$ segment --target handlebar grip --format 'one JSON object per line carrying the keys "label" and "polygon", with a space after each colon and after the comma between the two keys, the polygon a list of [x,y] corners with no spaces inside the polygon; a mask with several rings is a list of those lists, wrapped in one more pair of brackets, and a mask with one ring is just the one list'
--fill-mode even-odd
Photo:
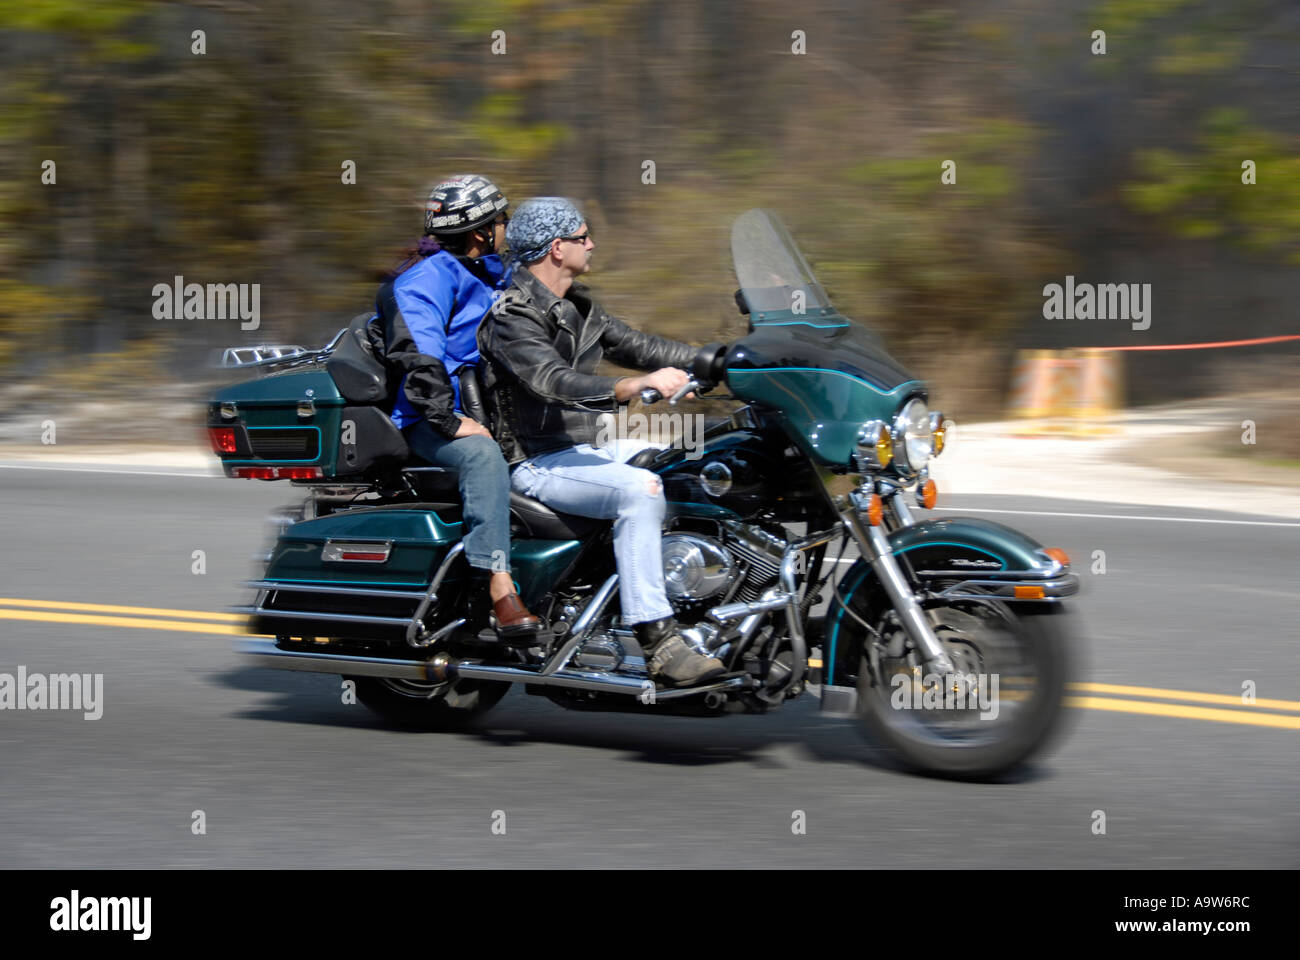
{"label": "handlebar grip", "polygon": [[657,390],[653,388],[647,388],[640,391],[639,395],[643,404],[650,405],[658,402],[663,399],[663,395]]}

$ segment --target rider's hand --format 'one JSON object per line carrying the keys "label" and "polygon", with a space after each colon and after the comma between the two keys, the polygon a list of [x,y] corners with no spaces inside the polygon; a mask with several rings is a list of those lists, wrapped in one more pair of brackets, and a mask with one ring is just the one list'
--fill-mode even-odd
{"label": "rider's hand", "polygon": [[454,439],[459,439],[465,437],[479,435],[491,438],[491,434],[482,424],[470,417],[461,416],[461,424],[454,436]]}
{"label": "rider's hand", "polygon": [[[666,400],[675,394],[690,381],[689,375],[681,369],[669,367],[660,369],[639,378],[641,385],[636,389],[639,391],[648,388],[656,389]],[[686,395],[689,399],[694,397],[694,393]]]}

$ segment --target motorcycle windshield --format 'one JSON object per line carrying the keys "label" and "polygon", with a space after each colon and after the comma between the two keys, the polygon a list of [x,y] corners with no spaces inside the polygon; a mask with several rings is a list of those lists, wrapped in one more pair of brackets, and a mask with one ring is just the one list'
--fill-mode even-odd
{"label": "motorcycle windshield", "polygon": [[773,212],[762,209],[752,209],[738,217],[733,225],[731,241],[734,267],[741,291],[755,326],[829,316],[835,314],[834,308],[811,268],[784,225]]}
{"label": "motorcycle windshield", "polygon": [[773,212],[755,208],[737,217],[732,232],[733,260],[741,294],[750,312],[751,334],[731,345],[727,359],[728,382],[735,396],[777,410],[795,439],[820,461],[843,466],[854,451],[859,428],[871,420],[891,423],[900,407],[912,396],[925,396],[924,384],[888,353],[882,340],[864,324],[848,320],[836,310],[785,226]]}

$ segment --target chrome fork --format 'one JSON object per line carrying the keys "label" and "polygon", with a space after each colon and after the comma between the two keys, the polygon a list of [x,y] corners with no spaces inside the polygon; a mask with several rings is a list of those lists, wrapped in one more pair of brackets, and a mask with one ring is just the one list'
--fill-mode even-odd
{"label": "chrome fork", "polygon": [[[849,497],[849,506],[842,512],[842,518],[858,544],[863,556],[868,559],[899,617],[904,630],[920,653],[928,671],[943,674],[955,673],[951,659],[937,637],[894,555],[886,533],[882,527],[864,522],[863,517],[867,508],[867,495],[855,493]],[[911,512],[901,501],[902,491],[896,491],[891,498],[900,520],[911,521]]]}

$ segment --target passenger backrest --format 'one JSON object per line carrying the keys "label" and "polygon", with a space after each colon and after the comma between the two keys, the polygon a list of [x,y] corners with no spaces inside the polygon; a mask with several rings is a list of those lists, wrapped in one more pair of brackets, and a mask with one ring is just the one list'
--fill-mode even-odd
{"label": "passenger backrest", "polygon": [[455,371],[459,381],[461,406],[465,413],[485,426],[490,426],[486,406],[483,401],[483,387],[479,367],[465,363]]}
{"label": "passenger backrest", "polygon": [[384,404],[390,397],[389,376],[382,356],[376,356],[368,327],[374,313],[368,312],[359,315],[350,322],[338,344],[326,361],[326,370],[345,399],[352,403],[365,404]]}

